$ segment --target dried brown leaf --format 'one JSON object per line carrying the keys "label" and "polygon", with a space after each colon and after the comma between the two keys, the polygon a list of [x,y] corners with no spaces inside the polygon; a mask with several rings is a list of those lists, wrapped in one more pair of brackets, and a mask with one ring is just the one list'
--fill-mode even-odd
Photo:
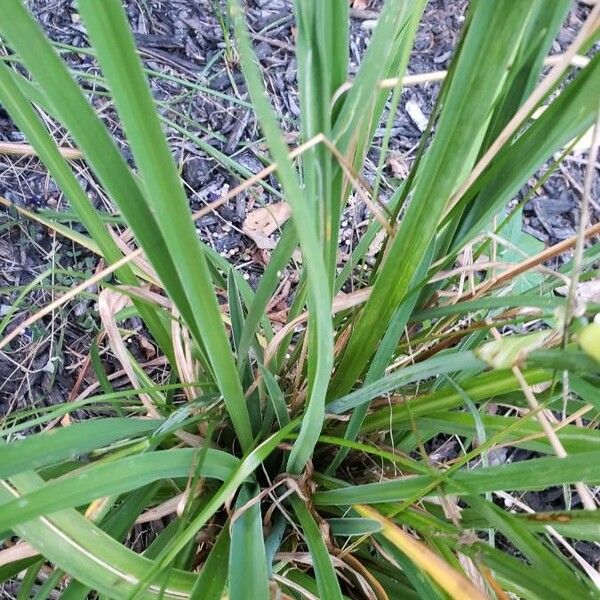
{"label": "dried brown leaf", "polygon": [[271,249],[275,247],[276,243],[269,236],[282,226],[291,217],[291,207],[287,202],[283,201],[275,204],[259,208],[248,213],[243,225],[243,230],[245,234],[253,240],[259,249]]}
{"label": "dried brown leaf", "polygon": [[[600,280],[597,279],[584,282],[580,282],[577,286],[576,291],[576,302],[585,304],[590,303],[600,303]],[[562,286],[555,289],[561,295],[568,296],[568,286]]]}

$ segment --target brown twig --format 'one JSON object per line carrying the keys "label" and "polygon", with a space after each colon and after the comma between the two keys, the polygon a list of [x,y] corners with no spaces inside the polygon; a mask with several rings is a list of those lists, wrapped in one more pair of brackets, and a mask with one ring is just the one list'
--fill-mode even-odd
{"label": "brown twig", "polygon": [[[535,267],[541,263],[561,254],[574,247],[577,242],[577,236],[573,236],[560,242],[525,260],[490,280],[482,283],[473,291],[463,294],[458,301],[479,297],[484,293],[513,278]],[[600,222],[584,230],[583,234],[585,239],[600,234]]]}
{"label": "brown twig", "polygon": [[[12,142],[0,142],[0,154],[16,156],[35,156],[37,153],[33,146],[28,144]],[[83,158],[83,154],[78,149],[61,146],[59,146],[58,149],[61,155],[68,160],[79,160]]]}
{"label": "brown twig", "polygon": [[600,109],[597,114],[592,143],[590,150],[586,170],[583,190],[581,196],[581,204],[579,222],[576,238],[573,260],[571,280],[569,285],[567,302],[564,319],[563,334],[563,346],[566,344],[568,337],[567,333],[575,311],[577,288],[579,282],[582,263],[585,240],[585,232],[589,219],[589,210],[594,172],[594,164],[600,144]]}
{"label": "brown twig", "polygon": [[[512,371],[522,391],[535,418],[542,428],[555,454],[560,458],[567,458],[567,453],[563,445],[551,424],[548,415],[548,411],[542,408],[535,395],[531,387],[526,380],[519,366],[514,364]],[[581,482],[576,482],[575,487],[579,494],[583,506],[588,510],[596,510],[597,506],[595,501],[589,489]],[[496,328],[492,327],[490,331],[496,340],[500,341],[502,337]]]}

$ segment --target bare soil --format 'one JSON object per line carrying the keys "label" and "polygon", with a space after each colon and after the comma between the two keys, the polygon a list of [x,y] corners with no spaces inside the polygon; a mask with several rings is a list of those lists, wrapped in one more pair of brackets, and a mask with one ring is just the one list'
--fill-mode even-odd
{"label": "bare soil", "polygon": [[[124,3],[145,65],[154,73],[149,79],[162,113],[173,125],[167,126],[171,146],[180,165],[192,209],[199,209],[245,177],[239,172],[256,173],[264,166],[266,154],[230,40],[226,37],[227,16],[217,0],[131,0]],[[98,332],[98,321],[92,293],[73,302],[26,331],[6,352],[0,352],[0,415],[24,407],[39,407],[73,399],[96,378],[89,366],[89,349]],[[99,268],[98,258],[11,210],[4,210],[0,226],[0,318],[17,306],[7,331],[19,324],[36,306],[43,306]],[[247,18],[272,100],[292,141],[296,137],[299,109],[294,52],[293,19],[289,0],[247,0]],[[93,78],[99,73],[92,57],[76,50],[87,48],[86,34],[72,0],[29,0],[28,4],[51,39],[62,46],[63,56],[90,96],[128,156],[122,133],[105,91]],[[525,207],[523,229],[547,245],[575,234],[586,161],[576,156],[566,160]],[[241,268],[252,283],[259,278],[267,257],[241,230],[248,210],[277,199],[260,188],[255,187],[197,222],[199,236]],[[417,35],[408,73],[422,73],[447,69],[463,24],[467,0],[431,0]],[[36,157],[0,155],[0,195],[20,206],[69,219],[69,205]],[[440,85],[426,84],[406,89],[394,125],[383,195],[388,195],[411,165],[421,132],[418,120],[405,109],[410,102],[426,117],[430,114]],[[374,0],[353,12],[351,35],[352,71],[357,69],[371,34],[372,17],[377,15],[381,2]],[[349,251],[363,230],[367,214],[361,203],[353,203],[346,212],[341,251]],[[574,38],[590,7],[576,3],[552,49],[560,53]],[[85,166],[78,163],[78,178],[95,204],[110,216],[114,210]],[[26,141],[0,105],[0,141]],[[228,168],[201,150],[196,137],[216,148],[238,165]],[[373,178],[379,153],[373,149],[363,170],[366,178]],[[134,336],[131,350],[145,360],[154,359],[147,347],[138,346]],[[25,286],[44,273],[41,283],[19,300]],[[69,140],[60,128],[50,124],[62,144]],[[600,183],[596,177],[593,197],[600,197]],[[118,369],[106,355],[107,372]],[[141,327],[134,319],[129,325],[134,329]],[[376,143],[383,135],[383,127],[376,135]],[[594,207],[593,221],[600,216]]]}

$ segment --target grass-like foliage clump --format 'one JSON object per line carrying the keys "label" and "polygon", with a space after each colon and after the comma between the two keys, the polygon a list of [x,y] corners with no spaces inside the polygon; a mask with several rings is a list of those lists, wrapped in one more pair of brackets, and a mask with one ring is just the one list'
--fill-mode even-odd
{"label": "grass-like foliage clump", "polygon": [[[65,599],[103,598],[296,599],[590,598],[598,595],[599,574],[574,548],[575,540],[600,543],[600,523],[592,487],[600,481],[600,434],[593,426],[600,410],[600,324],[593,322],[598,306],[576,304],[576,283],[594,277],[600,247],[584,243],[599,231],[586,223],[592,171],[588,171],[578,236],[540,253],[521,234],[520,203],[507,212],[506,207],[539,168],[551,172],[574,142],[595,126],[600,108],[600,56],[573,63],[592,47],[600,29],[600,4],[595,5],[569,49],[548,67],[544,63],[571,4],[568,0],[473,0],[452,62],[411,171],[386,203],[380,200],[385,159],[407,64],[426,0],[386,0],[357,74],[349,81],[349,0],[295,0],[301,146],[289,149],[265,89],[240,0],[231,0],[227,17],[229,59],[239,63],[272,165],[229,192],[227,199],[274,174],[291,212],[256,289],[220,255],[199,240],[187,199],[120,0],[79,0],[78,9],[134,159],[131,167],[65,63],[20,0],[0,2],[0,36],[8,51],[0,65],[0,103],[25,135],[66,197],[85,233],[56,222],[46,224],[104,258],[106,268],[95,276],[102,331],[131,384],[114,389],[103,369],[97,346],[89,350],[100,384],[96,394],[75,402],[11,415],[2,423],[0,453],[1,580],[22,577],[22,597],[46,598],[55,589]],[[51,119],[63,127],[134,236],[137,250],[122,244],[82,190],[70,164],[46,128]],[[171,372],[167,385],[159,385],[127,349],[124,326],[135,315]],[[351,196],[370,207],[372,220],[344,268],[337,267],[342,213]],[[284,326],[270,319],[269,306],[292,256],[299,270]],[[521,500],[523,493],[563,485],[565,511],[533,514]],[[385,127],[377,180],[366,183],[360,172],[378,127]],[[157,534],[138,552],[125,540],[142,523]],[[560,273],[543,268],[544,260],[572,249]],[[359,281],[355,274],[376,239],[382,246]],[[533,450],[528,461],[505,462],[506,448]],[[36,314],[1,340],[5,348],[40,314]],[[447,440],[458,440],[452,452],[432,452]],[[572,290],[565,298],[554,291],[567,282]],[[84,409],[91,418],[63,417]]]}

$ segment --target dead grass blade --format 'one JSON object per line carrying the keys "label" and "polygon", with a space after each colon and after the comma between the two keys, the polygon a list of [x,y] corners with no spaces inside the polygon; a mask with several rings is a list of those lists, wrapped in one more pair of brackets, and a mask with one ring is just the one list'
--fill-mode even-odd
{"label": "dead grass blade", "polygon": [[[142,386],[140,384],[129,354],[121,336],[114,316],[127,305],[130,301],[129,297],[110,289],[105,289],[100,293],[98,301],[98,308],[100,317],[110,343],[111,349],[121,364],[134,388],[139,390]],[[139,398],[146,409],[149,417],[159,418],[160,414],[155,407],[151,398],[148,394],[140,393]]]}
{"label": "dead grass blade", "polygon": [[194,360],[191,349],[191,340],[188,329],[181,325],[178,312],[173,307],[173,317],[171,323],[171,327],[173,346],[177,371],[180,379],[182,383],[187,384],[184,388],[184,392],[189,402],[195,401],[199,391],[191,385],[199,380],[199,364]]}
{"label": "dead grass blade", "polygon": [[123,258],[102,270],[97,273],[61,296],[51,303],[38,311],[22,323],[0,341],[0,349],[4,348],[14,339],[23,333],[29,327],[67,302],[83,292],[93,284],[97,283],[123,266],[132,260],[133,254]]}
{"label": "dead grass blade", "polygon": [[[537,254],[525,260],[490,280],[483,282],[470,291],[465,293],[456,300],[457,302],[468,299],[479,297],[487,292],[533,268],[548,260],[569,250],[575,246],[577,242],[577,234],[549,247]],[[600,222],[584,230],[583,237],[586,239],[594,236],[600,234]]]}
{"label": "dead grass blade", "polygon": [[37,556],[40,553],[28,543],[21,541],[0,551],[0,567],[31,557]]}

